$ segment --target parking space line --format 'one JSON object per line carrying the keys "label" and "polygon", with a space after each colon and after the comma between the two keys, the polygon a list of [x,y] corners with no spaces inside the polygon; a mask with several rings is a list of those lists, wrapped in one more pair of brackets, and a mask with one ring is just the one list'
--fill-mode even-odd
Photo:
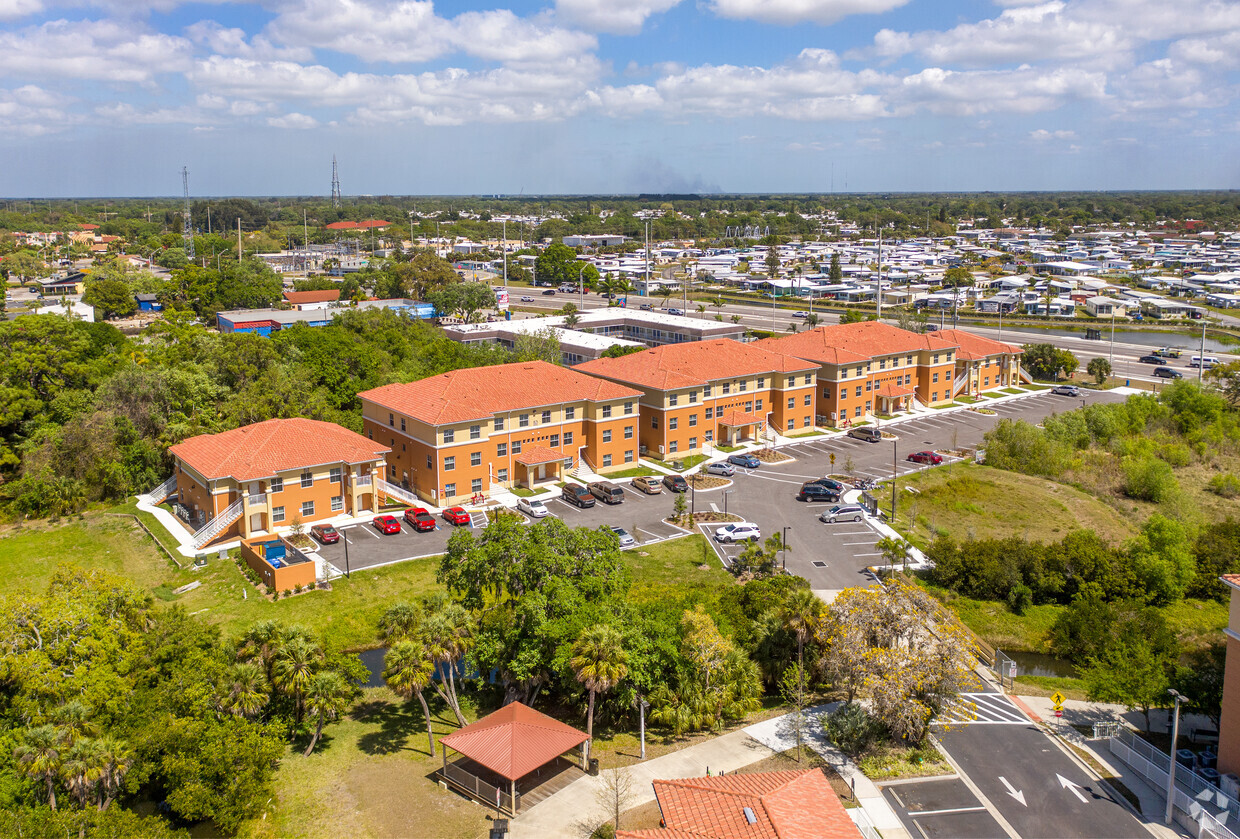
{"label": "parking space line", "polygon": [[921,817],[985,811],[987,809],[981,805],[974,807],[967,807],[925,811],[906,811],[909,817],[915,819]]}
{"label": "parking space line", "polygon": [[847,542],[839,543],[845,546],[865,545],[870,546],[874,544],[873,540],[865,540],[867,541],[855,542]]}
{"label": "parking space line", "polygon": [[866,557],[877,556],[882,556],[882,553],[860,553],[858,554],[853,554],[854,558]]}
{"label": "parking space line", "polygon": [[380,538],[376,533],[372,532],[371,528],[367,527],[362,527],[363,531],[377,539]]}

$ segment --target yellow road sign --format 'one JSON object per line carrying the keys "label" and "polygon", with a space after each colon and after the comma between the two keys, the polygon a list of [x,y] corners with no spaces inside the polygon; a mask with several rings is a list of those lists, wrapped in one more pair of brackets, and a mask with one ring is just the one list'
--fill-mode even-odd
{"label": "yellow road sign", "polygon": [[1065,700],[1065,698],[1060,692],[1056,691],[1050,698],[1052,702],[1057,710],[1061,707]]}

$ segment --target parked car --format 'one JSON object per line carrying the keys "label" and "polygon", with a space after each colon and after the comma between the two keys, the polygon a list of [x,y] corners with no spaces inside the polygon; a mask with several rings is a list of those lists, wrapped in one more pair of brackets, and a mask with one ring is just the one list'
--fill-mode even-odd
{"label": "parked car", "polygon": [[858,505],[837,505],[825,511],[819,516],[819,520],[824,523],[833,523],[841,521],[845,521],[860,522],[866,517],[866,512],[864,508]]}
{"label": "parked car", "polygon": [[797,318],[808,318],[808,312],[804,311],[797,311],[792,314],[792,317]]}
{"label": "parked car", "polygon": [[724,462],[710,463],[706,468],[706,473],[714,475],[729,477],[733,476],[735,472],[735,468],[732,464]]}
{"label": "parked car", "polygon": [[936,466],[943,463],[943,457],[932,451],[925,450],[909,454],[906,459],[911,462],[931,465]]}
{"label": "parked car", "polygon": [[552,288],[549,288],[542,291],[542,295],[547,296],[556,294],[556,290]]}
{"label": "parked car", "polygon": [[394,516],[388,515],[381,515],[373,518],[372,523],[382,534],[397,534],[401,532],[401,527],[399,522]]}
{"label": "parked car", "polygon": [[674,493],[682,493],[688,491],[688,484],[685,478],[679,475],[665,475],[662,480],[662,484],[670,491]]}
{"label": "parked car", "polygon": [[796,497],[797,501],[810,502],[839,502],[841,493],[820,483],[810,481],[801,487]]}
{"label": "parked car", "polygon": [[636,546],[636,541],[632,535],[623,528],[619,527],[612,527],[611,530],[617,535],[619,542],[621,548]]}
{"label": "parked car", "polygon": [[1152,355],[1146,355],[1139,358],[1139,362],[1158,365],[1163,363],[1163,360],[1160,356],[1151,354]]}
{"label": "parked car", "polygon": [[657,476],[639,476],[632,479],[631,484],[633,487],[649,495],[658,494],[662,493],[662,484]]}
{"label": "parked car", "polygon": [[756,524],[745,522],[736,522],[718,528],[715,534],[715,539],[722,543],[729,543],[748,540],[756,541],[761,538],[760,530]]}
{"label": "parked car", "polygon": [[1153,375],[1157,377],[1172,379],[1178,379],[1183,378],[1183,374],[1178,371],[1168,367],[1162,366],[1164,367],[1158,367],[1153,370]]}
{"label": "parked car", "polygon": [[639,310],[646,311],[652,311],[654,307],[650,304],[639,304]]}
{"label": "parked car", "polygon": [[443,518],[451,524],[455,526],[468,525],[471,521],[471,515],[461,507],[455,506],[444,510],[442,514]]}
{"label": "parked car", "polygon": [[549,511],[541,500],[534,499],[520,498],[517,505],[518,510],[533,518],[541,518],[548,515]]}
{"label": "parked car", "polygon": [[847,433],[848,437],[872,443],[878,443],[882,440],[881,433],[876,429],[867,427],[851,428]]}
{"label": "parked car", "polygon": [[1078,397],[1080,392],[1078,386],[1065,384],[1054,387],[1051,391],[1053,394],[1074,397]]}
{"label": "parked car", "polygon": [[520,296],[520,302],[534,302],[534,298],[530,296]]}
{"label": "parked car", "polygon": [[727,459],[727,463],[737,466],[752,469],[759,468],[761,461],[755,456],[751,454],[732,454]]}
{"label": "parked car", "polygon": [[825,477],[815,479],[806,483],[815,483],[826,487],[837,492],[844,492],[848,488],[842,483],[833,479],[823,476]]}
{"label": "parked car", "polygon": [[433,531],[436,527],[436,521],[426,508],[410,508],[405,511],[404,518],[416,531],[420,532]]}
{"label": "parked car", "polygon": [[623,490],[615,484],[609,481],[597,481],[589,484],[588,488],[591,494],[596,498],[608,504],[621,504],[625,501]]}
{"label": "parked car", "polygon": [[322,544],[334,544],[338,542],[340,538],[340,534],[333,526],[326,524],[319,524],[311,526],[310,530],[311,534]]}
{"label": "parked car", "polygon": [[582,508],[587,508],[595,506],[596,500],[588,488],[579,484],[568,483],[562,490],[561,498],[566,502],[570,503]]}
{"label": "parked car", "polygon": [[671,308],[667,310],[669,314],[673,315],[684,316],[684,311],[678,308]]}

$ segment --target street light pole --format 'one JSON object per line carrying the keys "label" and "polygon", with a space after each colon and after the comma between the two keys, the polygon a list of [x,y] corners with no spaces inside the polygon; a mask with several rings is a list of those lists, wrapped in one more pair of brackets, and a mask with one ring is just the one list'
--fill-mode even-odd
{"label": "street light pole", "polygon": [[645,761],[646,757],[645,727],[644,718],[645,710],[649,707],[649,703],[644,698],[638,697],[639,715],[640,737],[640,759]]}
{"label": "street light pole", "polygon": [[506,292],[507,289],[507,250],[506,227],[506,218],[502,220],[502,230],[503,242],[501,247],[503,255],[503,283]]}
{"label": "street light pole", "polygon": [[346,534],[342,531],[341,535],[345,543],[344,551],[345,553],[346,573],[346,577],[351,579],[350,567],[349,564],[348,549],[349,541]]}
{"label": "street light pole", "polygon": [[724,515],[727,516],[728,502],[728,495],[732,494],[733,490],[725,490],[723,494],[724,506]]}
{"label": "street light pole", "polygon": [[787,534],[791,526],[784,526],[781,542],[782,568],[785,573],[786,571]]}
{"label": "street light pole", "polygon": [[1169,691],[1174,700],[1172,736],[1169,755],[1170,759],[1170,765],[1168,778],[1167,799],[1164,823],[1170,826],[1173,817],[1174,795],[1175,788],[1174,784],[1176,765],[1176,749],[1178,737],[1179,717],[1180,704],[1183,698],[1179,692],[1173,689]]}
{"label": "street light pole", "polygon": [[898,457],[897,452],[898,444],[896,440],[893,440],[893,465],[892,488],[891,501],[892,513],[891,524],[894,528],[896,520],[896,479],[898,467]]}

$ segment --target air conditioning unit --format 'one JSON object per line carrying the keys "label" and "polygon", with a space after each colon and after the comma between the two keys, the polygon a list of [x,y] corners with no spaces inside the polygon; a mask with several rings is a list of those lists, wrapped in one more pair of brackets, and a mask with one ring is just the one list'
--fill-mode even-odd
{"label": "air conditioning unit", "polygon": [[658,452],[661,456],[665,453],[664,446],[659,444],[658,448]]}

